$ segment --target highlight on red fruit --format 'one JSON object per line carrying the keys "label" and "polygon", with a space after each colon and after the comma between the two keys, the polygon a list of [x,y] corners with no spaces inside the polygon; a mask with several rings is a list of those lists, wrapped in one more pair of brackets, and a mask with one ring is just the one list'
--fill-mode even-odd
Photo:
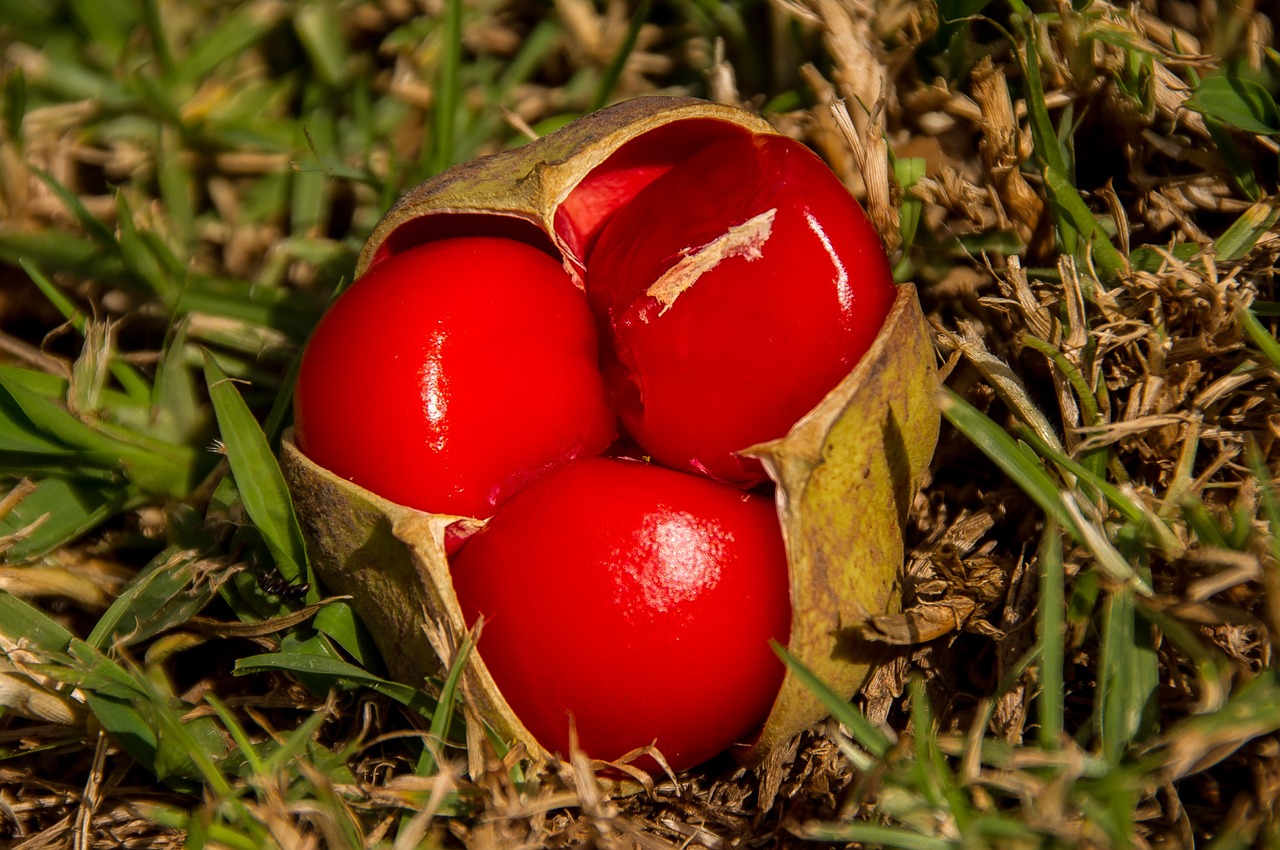
{"label": "highlight on red fruit", "polygon": [[517,240],[489,237],[458,237],[420,244],[377,263],[351,286],[322,318],[304,353],[293,401],[298,448],[316,463],[392,501],[429,512],[488,517],[503,500],[540,475],[579,456],[600,454],[615,438],[615,419],[607,405],[599,369],[596,329],[588,307],[557,259]]}
{"label": "highlight on red fruit", "polygon": [[849,373],[877,336],[896,295],[888,259],[866,214],[826,165],[803,145],[780,135],[739,133],[717,140],[650,181],[610,217],[586,259],[585,286],[600,325],[606,385],[625,429],[657,460],[673,468],[697,471],[738,486],[752,486],[765,478],[759,463],[735,453],[756,443],[780,437]]}
{"label": "highlight on red fruit", "polygon": [[[570,723],[589,757],[612,760],[654,742],[675,771],[691,767],[737,744],[750,745],[772,705],[785,671],[767,641],[788,639],[791,614],[787,562],[773,501],[705,479],[633,461],[596,458],[578,460],[542,477],[511,498],[451,561],[452,582],[468,625],[485,617],[477,649],[513,712],[546,749],[568,757]],[[647,758],[637,764],[655,771],[658,765]]]}

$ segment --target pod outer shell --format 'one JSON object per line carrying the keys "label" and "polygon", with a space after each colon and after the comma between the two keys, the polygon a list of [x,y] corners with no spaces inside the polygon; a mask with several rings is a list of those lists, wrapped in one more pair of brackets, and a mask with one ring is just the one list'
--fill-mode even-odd
{"label": "pod outer shell", "polygon": [[679,121],[699,120],[720,121],[751,133],[776,133],[772,126],[757,116],[742,110],[691,98],[658,96],[634,99],[597,111],[527,145],[459,164],[423,182],[403,195],[380,220],[360,253],[355,271],[357,278],[378,258],[380,249],[399,228],[424,216],[443,214],[478,214],[504,216],[524,221],[547,233],[561,254],[570,254],[565,240],[553,230],[557,210],[582,179],[626,143],[648,132]]}
{"label": "pod outer shell", "polygon": [[[908,512],[936,447],[940,421],[935,353],[913,284],[902,284],[877,340],[850,374],[782,438],[746,450],[758,458],[777,485],[776,496],[788,555],[793,611],[789,651],[837,693],[852,697],[877,659],[876,646],[859,639],[857,626],[873,614],[896,611],[900,606],[899,576],[904,557],[903,533]],[[829,713],[819,698],[789,669],[760,739],[744,760],[757,763],[773,748]]]}
{"label": "pod outer shell", "polygon": [[[855,694],[876,659],[875,647],[858,639],[858,625],[871,615],[896,611],[900,601],[899,577],[904,555],[903,535],[907,514],[936,446],[940,421],[935,353],[914,286],[904,283],[875,342],[850,374],[783,436],[745,451],[760,459],[773,482],[789,562],[793,623],[788,648],[795,657],[843,697]],[[323,469],[302,455],[287,434],[280,458],[317,574],[331,592],[346,595],[373,635],[393,677],[416,686],[438,673],[462,640],[467,628],[451,583],[444,538],[461,518],[427,514],[394,504]],[[558,206],[587,174],[621,146],[649,130],[681,120],[723,120],[751,132],[774,132],[763,120],[740,110],[685,98],[652,97],[630,101],[593,114],[529,145],[452,168],[411,191],[387,213],[362,251],[357,274],[374,262],[382,245],[398,228],[427,216],[454,213],[511,216],[537,226],[563,252],[553,227]],[[829,714],[821,701],[789,670],[756,745],[742,759],[755,764],[781,743]],[[547,756],[506,704],[477,650],[464,672],[463,688],[482,719],[500,739],[523,745],[533,756]],[[547,640],[566,639],[553,630]]]}

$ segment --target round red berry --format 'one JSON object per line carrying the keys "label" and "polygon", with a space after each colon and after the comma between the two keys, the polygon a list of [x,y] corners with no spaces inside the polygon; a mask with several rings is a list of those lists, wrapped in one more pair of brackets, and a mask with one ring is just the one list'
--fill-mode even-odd
{"label": "round red berry", "polygon": [[535,247],[509,238],[461,237],[425,243],[379,261],[347,290],[324,316],[306,347],[294,395],[297,446],[314,462],[390,500],[427,511],[480,517],[491,515],[498,504],[538,476],[574,458],[601,453],[615,437],[615,420],[607,405],[599,371],[596,329],[585,300],[556,259]]}
{"label": "round red berry", "polygon": [[593,758],[613,760],[653,742],[675,770],[688,768],[737,744],[750,745],[777,695],[784,669],[767,641],[788,639],[791,613],[787,561],[773,501],[705,479],[633,461],[598,458],[575,461],[541,478],[514,496],[452,560],[453,583],[467,623],[486,618],[477,649],[513,712],[545,748],[567,757],[571,722],[583,750]]}

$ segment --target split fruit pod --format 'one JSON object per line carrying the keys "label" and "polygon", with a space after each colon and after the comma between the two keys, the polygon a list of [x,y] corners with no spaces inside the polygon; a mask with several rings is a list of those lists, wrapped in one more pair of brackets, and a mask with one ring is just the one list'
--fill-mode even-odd
{"label": "split fruit pod", "polygon": [[[747,488],[767,476],[773,490],[786,555],[792,616],[786,649],[835,692],[850,697],[861,686],[877,653],[860,639],[857,626],[869,617],[898,609],[906,516],[936,446],[940,418],[934,350],[913,285],[894,286],[856,364],[833,379],[819,401],[789,417],[780,437],[754,443],[727,461],[713,452],[691,455],[694,469]],[[577,283],[590,275],[592,265],[632,268],[629,240],[608,232],[626,222],[626,203],[646,192],[656,196],[681,166],[730,155],[751,144],[763,163],[790,144],[761,119],[742,110],[687,98],[649,97],[625,102],[587,116],[527,145],[453,167],[411,190],[382,218],[360,255],[357,276],[403,252],[446,238],[483,236],[517,240],[554,256]],[[346,596],[375,639],[392,677],[415,686],[441,674],[441,665],[462,645],[469,628],[451,578],[449,555],[480,523],[451,514],[430,513],[387,500],[305,456],[290,433],[283,442],[282,465],[318,576],[330,592]],[[743,763],[758,763],[774,748],[827,715],[825,704],[788,668],[759,735],[734,753]],[[522,745],[534,756],[549,755],[512,709],[486,667],[483,634],[463,673],[463,688],[479,719],[497,739]],[[695,250],[680,254],[694,273],[684,282],[669,274],[646,291],[652,315],[637,315],[617,291],[588,296],[641,330],[678,298],[692,300],[701,268]],[[721,257],[759,260],[758,244],[789,225],[769,208],[750,215],[718,242],[689,237],[690,245],[712,246]],[[582,639],[570,623],[544,621],[541,633],[534,617],[527,639],[560,642]],[[622,400],[621,421],[644,446],[645,419]],[[682,239],[678,229],[655,226],[638,242],[658,240]],[[673,462],[652,449],[654,458],[677,468],[690,451],[676,444]],[[612,366],[630,366],[634,353],[624,350]],[[814,225],[819,243],[829,249],[832,238]],[[719,190],[720,197],[735,192],[732,180]],[[833,251],[828,251],[838,273],[846,272]],[[643,216],[628,227],[645,228]]]}

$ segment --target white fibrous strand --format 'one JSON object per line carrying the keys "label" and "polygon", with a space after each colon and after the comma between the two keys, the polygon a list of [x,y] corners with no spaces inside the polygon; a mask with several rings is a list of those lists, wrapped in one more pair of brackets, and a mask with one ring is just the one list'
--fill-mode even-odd
{"label": "white fibrous strand", "polygon": [[724,234],[699,247],[683,249],[681,258],[646,290],[646,295],[655,298],[661,305],[658,316],[665,314],[681,294],[689,289],[706,273],[717,267],[722,261],[736,257],[743,257],[749,262],[763,257],[763,246],[770,238],[777,209],[772,208],[728,229]]}

